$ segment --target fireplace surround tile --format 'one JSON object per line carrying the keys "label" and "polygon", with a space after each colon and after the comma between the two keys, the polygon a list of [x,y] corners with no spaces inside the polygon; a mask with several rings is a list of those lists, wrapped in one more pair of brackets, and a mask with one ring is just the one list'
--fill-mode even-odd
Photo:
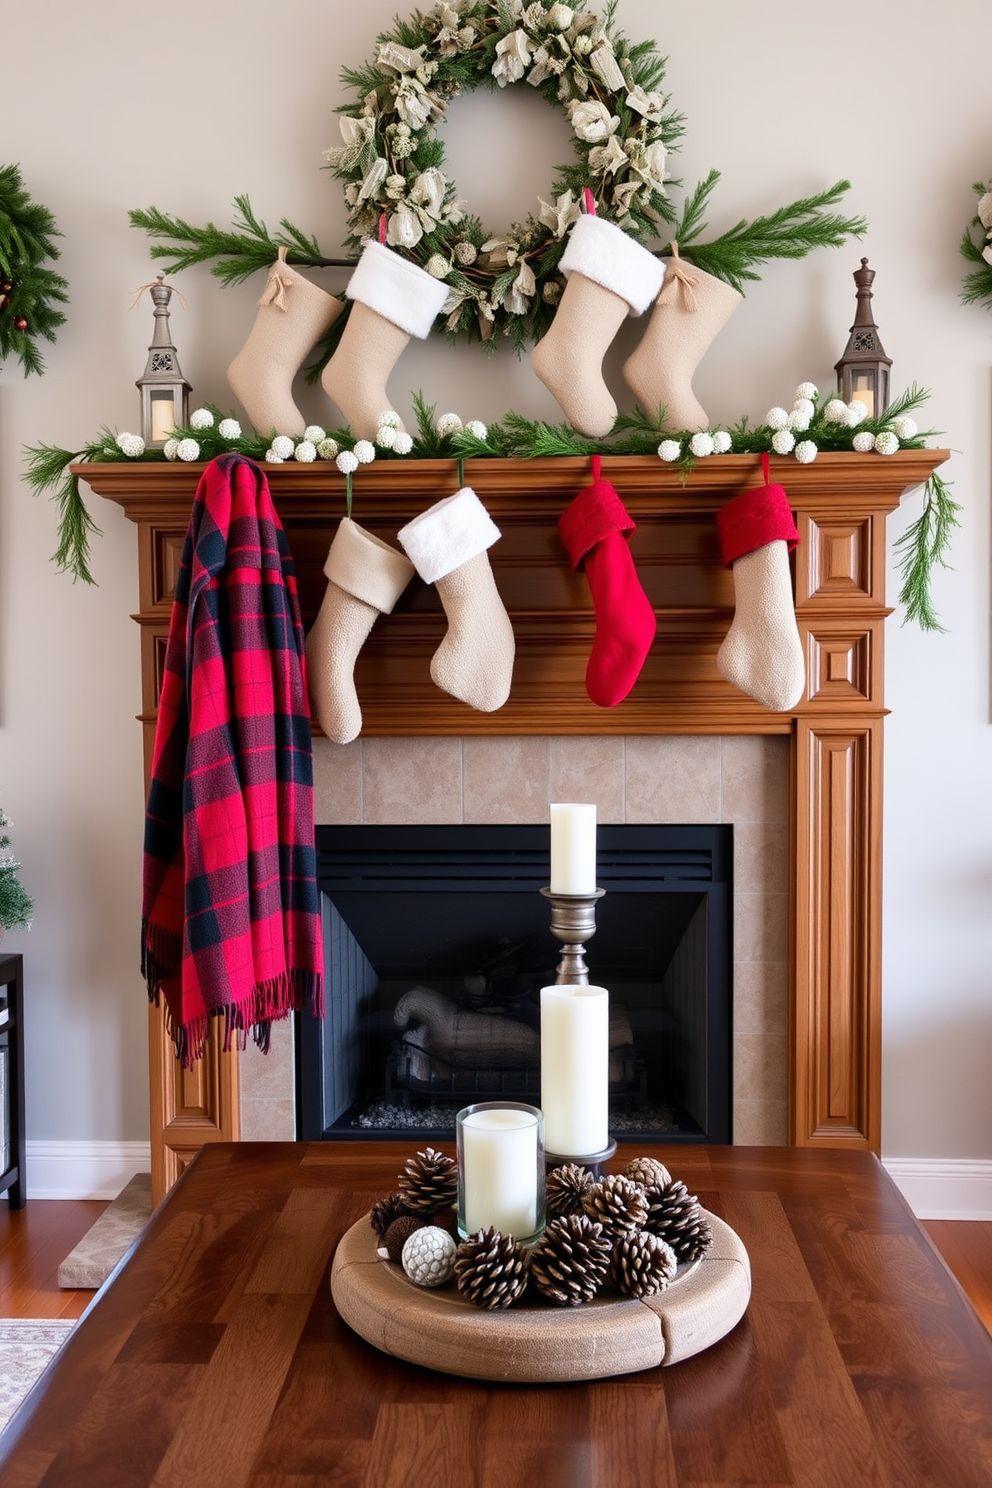
{"label": "fireplace surround tile", "polygon": [[606,824],[622,824],[625,820],[625,740],[617,736],[561,736],[550,739],[550,801],[593,802],[597,805],[597,821]]}
{"label": "fireplace surround tile", "polygon": [[550,786],[550,741],[544,737],[471,737],[464,740],[464,821],[482,823],[533,823],[547,818]]}
{"label": "fireplace surround tile", "polygon": [[733,735],[722,738],[722,808],[724,821],[738,823],[752,821],[787,825],[789,816],[788,778],[790,741],[784,736]]}
{"label": "fireplace surround tile", "polygon": [[363,745],[363,822],[370,823],[448,824],[463,821],[463,776],[462,741],[456,738],[387,738],[367,739]]}
{"label": "fireplace surround tile", "polygon": [[721,821],[721,739],[716,737],[646,736],[626,738],[626,821],[630,823],[708,823]]}
{"label": "fireplace surround tile", "polygon": [[[779,736],[728,736],[629,736],[417,738],[376,736],[341,747],[319,737],[314,746],[316,817],[321,823],[406,825],[472,822],[546,823],[550,800],[595,800],[601,822],[729,822],[735,825],[734,974],[734,1142],[781,1145],[787,1142],[788,888],[789,741]],[[256,1140],[281,1138],[292,1131],[292,1062],[286,1030],[280,1032],[268,1061],[253,1052],[241,1063],[242,1134]]]}
{"label": "fireplace surround tile", "polygon": [[339,745],[324,737],[314,739],[315,818],[319,822],[333,822],[344,825],[360,824],[363,819],[363,748],[361,739],[346,745]]}

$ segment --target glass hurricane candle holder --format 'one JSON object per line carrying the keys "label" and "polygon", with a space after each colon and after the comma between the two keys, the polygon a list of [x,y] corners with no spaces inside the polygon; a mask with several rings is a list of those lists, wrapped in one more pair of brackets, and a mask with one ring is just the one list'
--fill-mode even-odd
{"label": "glass hurricane candle holder", "polygon": [[491,1226],[525,1244],[534,1243],[545,1228],[545,1168],[543,1114],[539,1108],[511,1101],[497,1100],[472,1104],[456,1114],[456,1135],[458,1178],[457,1222],[461,1238]]}

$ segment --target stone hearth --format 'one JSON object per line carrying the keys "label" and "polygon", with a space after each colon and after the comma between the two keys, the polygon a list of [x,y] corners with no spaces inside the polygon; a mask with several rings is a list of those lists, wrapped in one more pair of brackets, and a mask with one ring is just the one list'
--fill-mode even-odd
{"label": "stone hearth", "polygon": [[[544,823],[551,800],[595,801],[601,823],[732,823],[735,829],[734,966],[734,1142],[741,1144],[783,1145],[787,1140],[788,833],[789,740],[774,736],[660,737],[368,738],[340,748],[321,738],[314,744],[318,822],[344,824]],[[248,1140],[283,1140],[294,1135],[292,1042],[287,1028],[281,1028],[266,1059],[254,1050],[241,1060],[241,1135]]]}

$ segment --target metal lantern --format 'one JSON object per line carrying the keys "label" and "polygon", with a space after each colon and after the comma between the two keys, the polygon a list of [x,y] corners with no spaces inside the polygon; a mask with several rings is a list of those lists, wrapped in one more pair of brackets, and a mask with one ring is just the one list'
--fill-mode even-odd
{"label": "metal lantern", "polygon": [[159,272],[156,282],[147,286],[154,304],[154,331],[144,374],[136,382],[141,398],[141,433],[148,447],[162,447],[176,428],[187,424],[190,386],[183,377],[175,348],[172,343],[169,322],[169,304],[174,290],[164,282],[165,275]]}
{"label": "metal lantern", "polygon": [[868,258],[861,258],[861,268],[852,274],[857,287],[856,316],[844,354],[836,365],[840,395],[846,403],[857,399],[867,406],[869,417],[878,417],[888,406],[891,360],[885,355],[871,309],[872,292],[871,287],[876,273],[868,267]]}

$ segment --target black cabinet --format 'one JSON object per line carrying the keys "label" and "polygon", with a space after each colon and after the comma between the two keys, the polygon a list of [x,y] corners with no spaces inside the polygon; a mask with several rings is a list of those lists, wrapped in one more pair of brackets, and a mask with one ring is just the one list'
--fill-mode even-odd
{"label": "black cabinet", "polygon": [[7,1190],[10,1209],[22,1209],[26,1199],[24,1111],[23,986],[23,967],[21,954],[0,954],[0,1193]]}

